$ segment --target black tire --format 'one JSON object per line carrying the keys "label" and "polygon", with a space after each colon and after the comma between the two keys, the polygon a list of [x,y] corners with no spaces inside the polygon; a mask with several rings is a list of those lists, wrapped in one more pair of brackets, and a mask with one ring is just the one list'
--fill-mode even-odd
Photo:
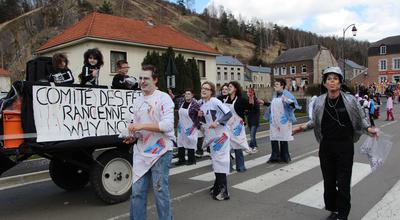
{"label": "black tire", "polygon": [[90,174],[90,182],[94,190],[96,195],[103,201],[109,204],[113,204],[121,202],[128,200],[131,194],[132,178],[132,156],[126,151],[121,151],[117,149],[113,149],[107,151],[103,153],[97,158],[97,162],[93,164]]}
{"label": "black tire", "polygon": [[66,162],[59,160],[51,160],[49,166],[49,170],[50,176],[55,184],[61,188],[68,191],[82,189],[88,184],[89,180],[89,173],[83,169],[76,165]]}

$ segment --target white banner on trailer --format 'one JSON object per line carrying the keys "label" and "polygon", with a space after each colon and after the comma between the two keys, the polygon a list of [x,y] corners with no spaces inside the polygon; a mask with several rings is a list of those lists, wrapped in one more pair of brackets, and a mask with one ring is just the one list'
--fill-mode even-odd
{"label": "white banner on trailer", "polygon": [[131,114],[131,109],[134,101],[142,92],[130,90],[122,90],[91,88],[75,87],[49,86],[33,86],[33,108],[34,118],[37,134],[37,142],[55,141],[79,139],[84,137],[110,135],[116,135],[126,128]]}

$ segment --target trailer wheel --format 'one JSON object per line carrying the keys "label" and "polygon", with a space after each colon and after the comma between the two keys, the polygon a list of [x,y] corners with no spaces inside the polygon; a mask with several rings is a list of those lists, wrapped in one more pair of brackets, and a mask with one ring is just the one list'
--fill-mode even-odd
{"label": "trailer wheel", "polygon": [[109,204],[117,203],[128,200],[131,194],[132,176],[132,158],[129,153],[125,152],[115,149],[109,150],[101,154],[97,159],[98,163],[94,163],[91,172],[90,177],[90,181],[93,188],[96,194],[100,199]]}
{"label": "trailer wheel", "polygon": [[89,173],[76,165],[58,160],[51,160],[49,164],[49,170],[50,176],[54,183],[61,188],[69,191],[72,190],[77,190],[83,188],[88,184],[89,180]]}

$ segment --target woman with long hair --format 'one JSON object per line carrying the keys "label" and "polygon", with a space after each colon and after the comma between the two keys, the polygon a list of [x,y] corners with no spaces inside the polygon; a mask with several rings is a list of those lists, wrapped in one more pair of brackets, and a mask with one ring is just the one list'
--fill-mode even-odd
{"label": "woman with long hair", "polygon": [[215,85],[211,82],[203,82],[201,89],[201,93],[200,110],[198,113],[199,121],[201,122],[204,129],[204,142],[203,146],[208,146],[210,147],[212,163],[216,178],[213,186],[210,190],[213,199],[221,201],[230,199],[227,187],[227,174],[229,174],[230,168],[230,136],[227,124],[228,120],[232,117],[232,113],[219,99],[215,98]]}
{"label": "woman with long hair", "polygon": [[103,56],[100,50],[96,48],[95,48],[87,50],[84,54],[84,66],[83,66],[81,74],[79,76],[81,85],[94,85],[92,86],[98,85],[99,73],[100,69],[103,65],[104,64],[103,60]]}
{"label": "woman with long hair", "polygon": [[252,148],[252,152],[255,153],[259,150],[257,150],[256,133],[260,123],[260,104],[255,94],[254,88],[249,88],[248,87],[247,92],[249,107],[247,115],[247,124],[250,130],[250,140],[249,147]]}
{"label": "woman with long hair", "polygon": [[245,112],[248,108],[248,101],[242,97],[242,89],[240,85],[237,81],[231,81],[228,85],[228,91],[229,95],[222,101],[231,111],[233,116],[231,118],[228,122],[231,140],[231,148],[234,150],[235,154],[236,169],[238,172],[242,172],[246,171],[244,161],[243,148],[247,152],[251,152],[247,140],[245,131],[244,120],[244,116]]}
{"label": "woman with long hair", "polygon": [[226,83],[222,85],[220,89],[220,94],[216,97],[221,101],[223,101],[227,96],[228,98],[229,92],[228,83]]}

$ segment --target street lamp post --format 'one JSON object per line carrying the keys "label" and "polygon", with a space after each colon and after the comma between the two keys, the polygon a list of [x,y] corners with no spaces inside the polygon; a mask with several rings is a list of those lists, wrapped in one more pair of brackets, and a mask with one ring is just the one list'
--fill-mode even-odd
{"label": "street lamp post", "polygon": [[353,36],[356,36],[357,28],[356,30],[355,24],[352,24],[343,29],[343,36],[342,51],[343,67],[343,80],[344,82],[346,78],[345,77],[345,51],[344,53],[345,49],[345,33],[350,27],[354,27],[352,29]]}

